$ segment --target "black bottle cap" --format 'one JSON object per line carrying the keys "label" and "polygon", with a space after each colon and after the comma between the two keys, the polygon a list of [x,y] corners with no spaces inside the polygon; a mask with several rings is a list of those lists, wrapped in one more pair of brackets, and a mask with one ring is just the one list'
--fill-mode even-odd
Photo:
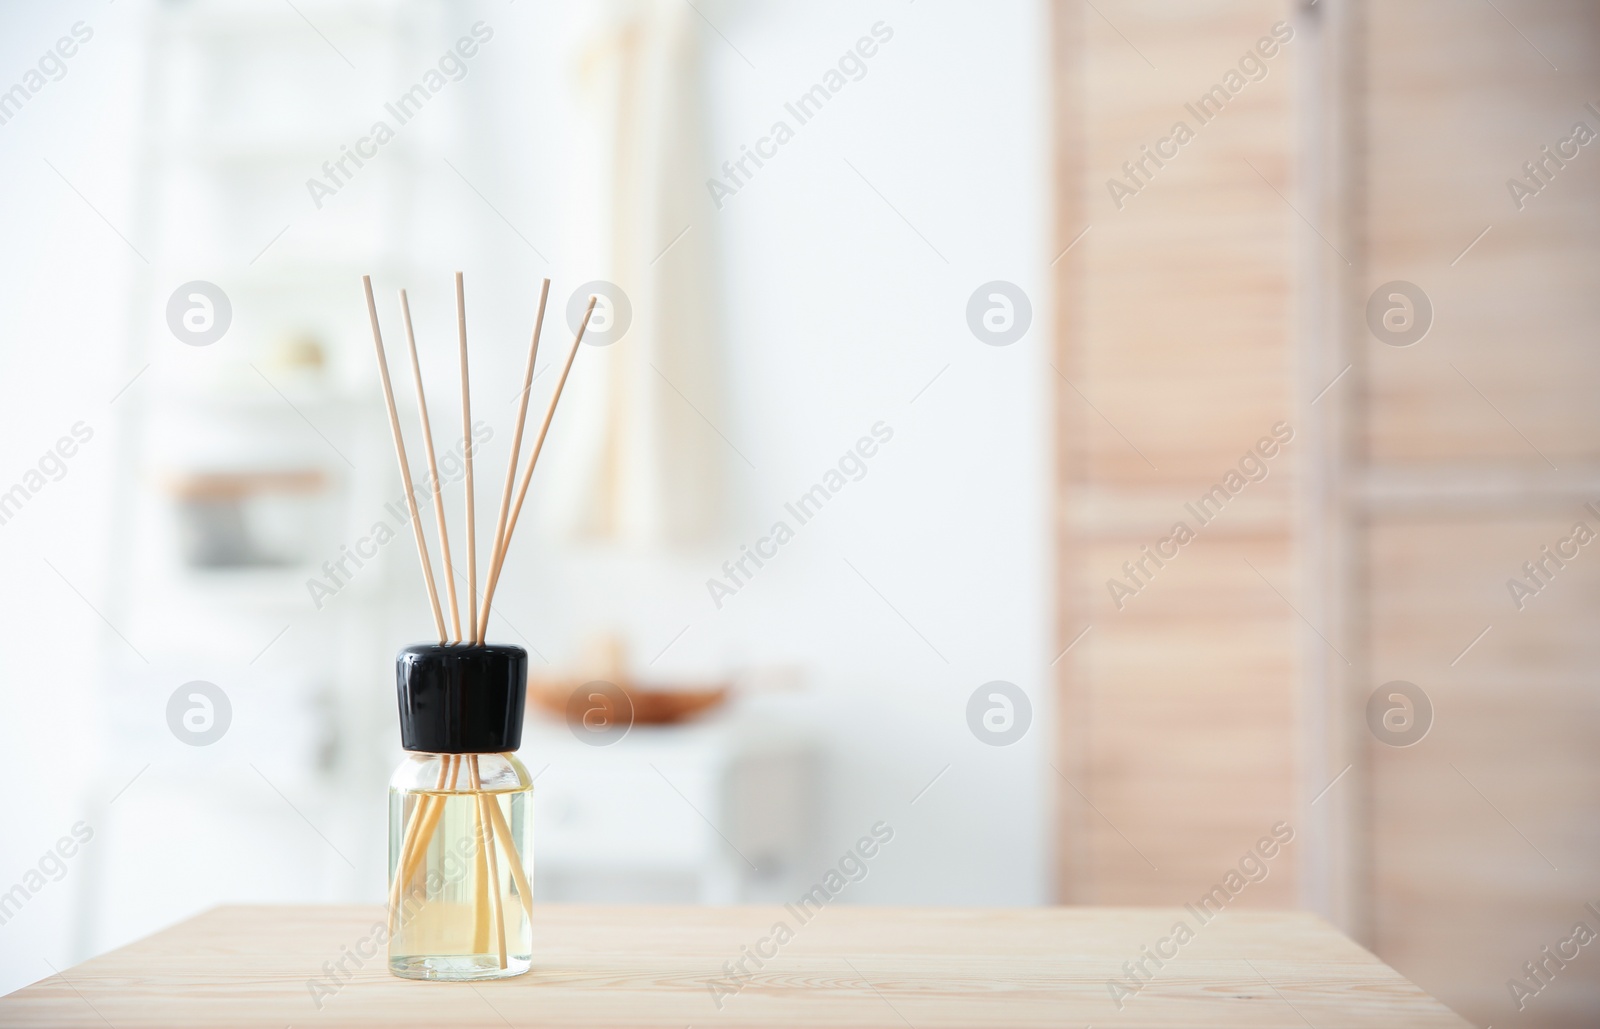
{"label": "black bottle cap", "polygon": [[456,754],[513,752],[520,748],[526,693],[527,653],[516,645],[490,644],[480,645],[426,643],[409,645],[398,652],[396,668],[402,745],[406,751]]}

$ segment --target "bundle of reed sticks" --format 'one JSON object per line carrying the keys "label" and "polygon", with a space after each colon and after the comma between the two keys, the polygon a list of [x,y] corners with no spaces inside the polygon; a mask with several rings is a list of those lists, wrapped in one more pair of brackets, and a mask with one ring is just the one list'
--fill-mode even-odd
{"label": "bundle of reed sticks", "polygon": [[[542,283],[484,589],[478,590],[475,498],[468,349],[463,274],[455,273],[455,289],[465,467],[466,597],[467,627],[464,635],[442,493],[424,386],[406,289],[399,290],[399,304],[406,335],[431,489],[450,622],[447,627],[423,529],[393,391],[370,276],[362,278],[384,398],[432,615],[441,644],[483,645],[493,599],[533,473],[566,382],[598,299],[591,294],[519,482],[516,475],[550,284],[548,277]],[[446,755],[438,773],[435,792],[455,791],[464,769],[469,789],[476,794],[475,827],[479,842],[478,911],[487,910],[495,929],[500,968],[507,967],[505,925],[498,889],[487,889],[487,883],[498,882],[496,840],[503,851],[530,922],[532,893],[508,826],[496,800],[482,791],[478,755]],[[404,831],[401,852],[390,895],[390,930],[395,928],[404,884],[410,881],[425,856],[444,810],[444,798],[429,794],[418,803]]]}

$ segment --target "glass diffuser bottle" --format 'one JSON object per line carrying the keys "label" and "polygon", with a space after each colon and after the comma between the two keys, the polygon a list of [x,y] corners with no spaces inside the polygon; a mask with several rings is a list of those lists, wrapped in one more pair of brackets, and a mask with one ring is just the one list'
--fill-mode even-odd
{"label": "glass diffuser bottle", "polygon": [[457,981],[522,975],[532,964],[532,784],[526,769],[513,753],[520,745],[525,701],[527,658],[524,649],[509,644],[427,644],[408,645],[396,658],[402,745],[408,753],[390,780],[388,968],[405,978]]}

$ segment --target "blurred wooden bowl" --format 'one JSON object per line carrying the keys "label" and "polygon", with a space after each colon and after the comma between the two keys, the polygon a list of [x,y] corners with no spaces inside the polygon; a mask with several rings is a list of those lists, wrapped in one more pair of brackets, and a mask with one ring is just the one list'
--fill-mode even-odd
{"label": "blurred wooden bowl", "polygon": [[601,680],[577,681],[572,680],[540,681],[529,679],[528,698],[549,716],[566,721],[579,721],[609,710],[606,700],[584,698],[574,703],[574,697],[587,687],[592,693],[612,697],[611,705],[625,707],[612,691],[617,691],[632,710],[631,725],[671,725],[690,720],[722,704],[728,698],[729,686],[721,685],[692,688],[654,688],[631,684],[615,684]]}

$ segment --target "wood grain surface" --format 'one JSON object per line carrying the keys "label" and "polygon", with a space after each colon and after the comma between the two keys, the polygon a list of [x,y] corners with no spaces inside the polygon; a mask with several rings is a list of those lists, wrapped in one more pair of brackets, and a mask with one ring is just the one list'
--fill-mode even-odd
{"label": "wood grain surface", "polygon": [[[1300,608],[1295,496],[1308,451],[1292,373],[1295,367],[1294,277],[1301,222],[1284,198],[1296,196],[1294,82],[1306,39],[1291,40],[1267,62],[1268,71],[1205,124],[1187,110],[1278,22],[1297,18],[1289,0],[1154,0],[1110,9],[1057,0],[1055,69],[1058,115],[1056,263],[1057,343],[1049,376],[1057,393],[1057,654],[1092,626],[1053,666],[1058,676],[1058,900],[1080,904],[1182,904],[1205,890],[1270,824],[1312,817],[1299,806],[1327,782],[1304,788],[1296,725],[1304,624],[1283,598]],[[1268,477],[1248,485],[1205,525],[1187,510],[1281,420],[1298,435],[1270,461]],[[1182,120],[1197,134],[1130,199],[1107,186]],[[1197,535],[1159,569],[1146,558],[1144,586],[1132,600],[1110,588],[1181,520]],[[1304,856],[1298,851],[1238,903],[1269,909],[1297,902]]]}
{"label": "wood grain surface", "polygon": [[[1506,184],[1581,123],[1600,128],[1595,68],[1600,68],[1600,4],[1549,0],[1521,5],[1514,33],[1493,11],[1481,19],[1444,0],[1411,3],[1366,3],[1359,25],[1362,75],[1351,87],[1363,161],[1357,226],[1366,270],[1358,305],[1381,283],[1403,279],[1427,290],[1436,319],[1427,338],[1411,348],[1381,345],[1359,324],[1346,388],[1368,463],[1368,507],[1361,528],[1363,634],[1371,677],[1351,689],[1361,699],[1389,680],[1411,681],[1433,698],[1436,722],[1423,745],[1398,749],[1372,741],[1358,770],[1367,813],[1369,915],[1365,937],[1376,951],[1478,1023],[1533,1029],[1589,1029],[1600,1024],[1600,961],[1573,961],[1520,1009],[1507,983],[1529,984],[1523,966],[1569,935],[1593,898],[1600,808],[1600,708],[1595,704],[1600,568],[1595,545],[1541,572],[1539,594],[1516,603],[1507,586],[1581,522],[1600,525],[1584,505],[1600,499],[1600,350],[1593,345],[1600,295],[1594,285],[1600,254],[1600,165],[1591,155],[1545,169],[1546,187],[1518,206]],[[1587,84],[1581,97],[1567,89],[1568,73],[1581,68]],[[1438,172],[1424,177],[1393,173],[1425,162]],[[1427,46],[1405,45],[1423,31]]]}
{"label": "wood grain surface", "polygon": [[[877,1026],[1226,1027],[1236,1029],[1381,1025],[1388,1029],[1461,1029],[1469,1024],[1312,914],[1286,912],[1224,912],[1203,925],[1187,909],[996,909],[832,908],[817,912],[803,925],[788,908],[542,907],[536,928],[534,971],[515,979],[467,985],[404,981],[386,973],[382,948],[342,981],[323,968],[360,949],[383,914],[377,906],[223,907],[0,998],[0,1025],[149,1027],[528,1026]],[[1122,966],[1168,935],[1181,918],[1195,933],[1136,994],[1114,1003],[1107,980],[1131,981]],[[794,935],[740,985],[722,966],[769,935],[780,920]],[[714,999],[712,982],[734,991]]]}

